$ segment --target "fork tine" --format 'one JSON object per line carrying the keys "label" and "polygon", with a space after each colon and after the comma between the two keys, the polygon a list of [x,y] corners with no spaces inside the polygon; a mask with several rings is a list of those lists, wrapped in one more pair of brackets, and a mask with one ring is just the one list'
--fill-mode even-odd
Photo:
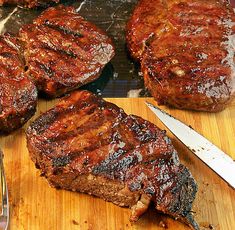
{"label": "fork tine", "polygon": [[8,193],[5,176],[4,170],[3,159],[3,154],[1,150],[0,151],[0,175],[1,185],[2,203],[2,209],[0,219],[0,225],[1,229],[5,229],[4,230],[8,229],[9,219],[9,208]]}

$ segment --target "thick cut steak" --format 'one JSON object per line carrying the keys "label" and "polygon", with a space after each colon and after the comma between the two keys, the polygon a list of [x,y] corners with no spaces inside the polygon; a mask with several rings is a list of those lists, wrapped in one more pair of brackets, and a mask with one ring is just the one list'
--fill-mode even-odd
{"label": "thick cut steak", "polygon": [[25,44],[25,52],[26,64],[28,68],[27,74],[35,83],[39,90],[51,97],[59,96],[94,80],[99,77],[104,67],[111,59],[114,55],[114,48],[111,39],[100,29],[76,13],[74,7],[66,7],[61,5],[54,8],[52,7],[43,12],[32,24],[25,25],[20,31],[19,35]]}
{"label": "thick cut steak", "polygon": [[47,7],[49,5],[53,3],[57,3],[60,1],[58,0],[0,0],[0,6],[5,5],[16,5],[30,8],[39,7]]}
{"label": "thick cut steak", "polygon": [[27,77],[24,73],[24,67],[23,63],[19,54],[19,48],[17,40],[9,35],[0,36],[0,133],[8,133],[15,129],[20,127],[35,113],[37,101],[37,91],[34,85]]}
{"label": "thick cut steak", "polygon": [[53,187],[86,193],[97,196],[121,206],[132,207],[131,221],[136,221],[147,209],[150,203],[153,202],[157,210],[181,220],[197,230],[197,225],[193,219],[191,213],[192,204],[197,190],[196,183],[188,169],[180,163],[177,153],[170,140],[165,133],[153,124],[139,117],[132,115],[128,115],[121,109],[115,105],[105,101],[87,91],[75,91],[70,96],[63,99],[54,107],[36,119],[27,130],[27,146],[32,159]]}
{"label": "thick cut steak", "polygon": [[235,39],[234,28],[235,23],[234,13],[232,8],[227,0],[210,0],[206,1],[202,0],[140,0],[127,26],[127,41],[129,49],[133,57],[141,62],[141,68],[143,73],[146,86],[159,104],[167,104],[179,108],[214,112],[222,110],[231,99],[234,94],[235,88],[234,44]]}

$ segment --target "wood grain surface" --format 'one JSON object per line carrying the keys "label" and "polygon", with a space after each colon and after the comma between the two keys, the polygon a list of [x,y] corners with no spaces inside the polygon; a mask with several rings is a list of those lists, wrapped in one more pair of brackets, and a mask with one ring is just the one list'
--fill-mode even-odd
{"label": "wood grain surface", "polygon": [[[10,198],[10,230],[45,230],[49,229],[54,230],[71,230],[75,229],[82,230],[116,230],[133,229],[137,230],[146,229],[150,230],[155,229],[188,229],[188,227],[163,215],[158,214],[153,207],[135,224],[130,224],[129,220],[130,210],[126,208],[122,208],[89,195],[54,189],[49,186],[45,178],[41,177],[39,172],[31,161],[28,154],[24,133],[29,123],[29,121],[23,128],[16,131],[11,134],[0,138],[0,146],[4,152],[5,157],[4,162]],[[199,160],[168,132],[179,154],[181,160],[191,171],[198,183],[199,190],[194,205],[195,218],[202,229],[218,229],[231,230],[235,229],[235,191]],[[161,107],[196,130],[205,136],[224,151],[235,159],[235,101],[229,107],[222,112],[214,114],[188,111],[183,111]],[[136,114],[154,123],[163,129],[164,127],[161,123],[144,104],[145,98],[137,98],[129,99],[125,98],[119,99],[107,99],[123,108],[129,114]],[[32,121],[41,113],[52,107],[55,101],[46,101],[40,100],[36,115],[30,120]],[[147,100],[154,103],[153,99],[149,98]]]}

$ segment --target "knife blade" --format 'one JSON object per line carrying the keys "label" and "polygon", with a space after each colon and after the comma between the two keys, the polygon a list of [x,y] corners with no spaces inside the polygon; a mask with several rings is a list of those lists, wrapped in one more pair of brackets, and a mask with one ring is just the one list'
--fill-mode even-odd
{"label": "knife blade", "polygon": [[157,107],[148,102],[146,102],[147,105],[152,111],[170,131],[186,146],[200,159],[206,164],[223,179],[231,186],[235,189],[235,163],[233,159],[204,137],[189,126],[178,120],[171,115]]}
{"label": "knife blade", "polygon": [[0,148],[0,179],[1,193],[1,204],[0,221],[0,229],[2,230],[6,230],[8,229],[9,221],[9,206],[8,193],[6,181],[4,169],[3,160],[3,154]]}

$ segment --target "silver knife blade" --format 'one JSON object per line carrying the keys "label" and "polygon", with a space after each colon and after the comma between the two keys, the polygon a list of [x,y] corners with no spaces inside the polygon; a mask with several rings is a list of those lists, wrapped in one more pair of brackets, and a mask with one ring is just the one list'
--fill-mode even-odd
{"label": "silver knife blade", "polygon": [[8,193],[6,181],[4,169],[3,160],[3,154],[0,148],[0,175],[1,193],[1,205],[0,222],[0,229],[2,230],[6,230],[8,229],[9,219],[9,206]]}
{"label": "silver knife blade", "polygon": [[230,185],[235,189],[235,164],[234,160],[221,150],[200,134],[190,127],[175,118],[169,114],[148,102],[146,102],[147,105],[161,121],[180,141],[185,145],[199,158]]}

